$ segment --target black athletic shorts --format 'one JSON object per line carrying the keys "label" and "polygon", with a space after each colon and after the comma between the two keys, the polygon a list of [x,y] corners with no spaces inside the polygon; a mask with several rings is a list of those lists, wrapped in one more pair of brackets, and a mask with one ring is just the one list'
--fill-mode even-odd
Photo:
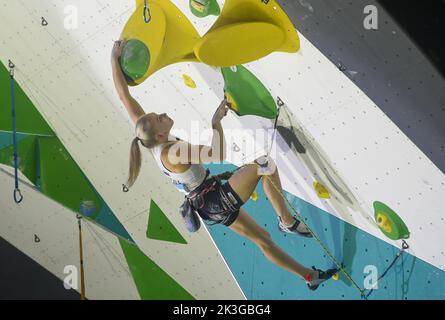
{"label": "black athletic shorts", "polygon": [[222,183],[218,180],[211,178],[205,181],[200,187],[200,189],[210,188],[210,190],[202,196],[192,201],[193,206],[194,206],[201,218],[210,224],[222,224],[229,226],[236,220],[239,214],[239,210],[244,203],[232,188],[228,182]]}

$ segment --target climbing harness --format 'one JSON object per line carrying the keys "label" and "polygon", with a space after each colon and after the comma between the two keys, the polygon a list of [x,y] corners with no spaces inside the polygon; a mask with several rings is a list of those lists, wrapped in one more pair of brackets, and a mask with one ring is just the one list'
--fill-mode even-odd
{"label": "climbing harness", "polygon": [[[220,223],[210,217],[213,216],[223,215],[237,210],[236,206],[232,201],[225,193],[221,184],[221,180],[228,180],[233,175],[234,171],[227,171],[217,175],[212,175],[208,180],[207,178],[211,173],[207,169],[206,176],[201,185],[185,196],[183,204],[180,207],[179,211],[185,222],[187,229],[191,232],[196,232],[200,227],[200,221],[198,216],[202,216],[206,222],[207,225],[211,225]],[[207,214],[205,210],[206,201],[205,200],[205,195],[210,192],[215,190],[218,191],[220,198],[224,205],[225,209],[219,212],[212,212],[211,214]]]}
{"label": "climbing harness", "polygon": [[211,171],[207,170],[206,178],[204,180],[201,186],[199,186],[194,190],[187,195],[186,197],[192,207],[196,210],[202,210],[205,206],[206,202],[205,201],[205,195],[212,191],[218,190],[221,197],[224,202],[228,208],[216,214],[224,214],[232,210],[236,210],[221,190],[221,187],[217,185],[220,184],[220,179],[218,175],[212,176],[208,179],[207,178]]}
{"label": "climbing harness", "polygon": [[82,217],[81,215],[77,215],[79,232],[79,238],[80,258],[81,278],[81,300],[85,300],[85,288],[84,273],[83,254],[82,235],[81,221]]}
{"label": "climbing harness", "polygon": [[201,225],[198,212],[196,210],[197,208],[193,205],[193,201],[195,198],[202,197],[206,193],[210,191],[210,187],[205,188],[201,191],[201,186],[205,183],[211,171],[206,170],[206,175],[202,183],[196,189],[185,196],[182,204],[179,208],[180,215],[181,215],[186,225],[187,230],[190,232],[194,232],[198,231]]}
{"label": "climbing harness", "polygon": [[151,14],[148,3],[148,0],[144,0],[143,17],[145,23],[149,23],[151,20]]}
{"label": "climbing harness", "polygon": [[23,197],[19,188],[18,181],[18,165],[17,150],[16,127],[16,119],[15,106],[14,83],[14,70],[15,66],[9,59],[9,64],[10,72],[9,70],[10,77],[11,99],[12,118],[13,134],[13,151],[15,180],[14,199],[17,204],[23,200]]}

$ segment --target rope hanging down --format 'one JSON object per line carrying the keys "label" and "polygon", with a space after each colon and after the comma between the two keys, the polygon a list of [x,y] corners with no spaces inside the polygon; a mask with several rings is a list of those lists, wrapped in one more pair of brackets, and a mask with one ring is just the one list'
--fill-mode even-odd
{"label": "rope hanging down", "polygon": [[299,214],[286,197],[283,193],[276,185],[270,177],[266,175],[265,177],[269,180],[274,188],[282,197],[298,218],[310,232],[314,238],[320,245],[325,252],[331,259],[337,267],[339,271],[343,272],[345,275],[357,289],[360,293],[361,297],[365,297],[365,290],[360,287],[352,278],[352,277],[343,267],[338,261],[331,253],[326,247],[321,240],[313,231],[304,221],[303,217]]}
{"label": "rope hanging down", "polygon": [[277,97],[277,106],[278,104],[276,119],[275,117],[274,123],[274,127],[272,135],[272,139],[268,152],[268,154],[269,156],[272,150],[273,143],[275,139],[277,129],[277,125],[280,114],[281,108],[282,107],[284,106],[284,102],[282,101],[280,97]]}
{"label": "rope hanging down", "polygon": [[[387,273],[395,264],[395,263],[398,259],[405,251],[405,250],[409,248],[409,246],[404,239],[403,241],[402,239],[402,247],[398,253],[396,255],[394,259],[382,274],[377,280],[375,284],[377,284],[381,279],[385,277]],[[365,297],[366,300],[372,293],[374,289],[375,288],[372,288]]]}
{"label": "rope hanging down", "polygon": [[11,100],[12,119],[13,135],[13,151],[14,167],[15,183],[15,187],[13,195],[14,197],[14,201],[18,204],[24,199],[19,188],[18,181],[18,163],[17,150],[16,127],[16,119],[15,106],[14,83],[14,70],[15,66],[9,59],[9,68],[10,68],[9,72],[10,78]]}

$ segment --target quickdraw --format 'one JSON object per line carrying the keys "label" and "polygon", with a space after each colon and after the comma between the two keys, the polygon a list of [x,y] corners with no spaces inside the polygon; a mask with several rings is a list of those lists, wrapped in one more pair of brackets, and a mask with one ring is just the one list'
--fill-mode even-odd
{"label": "quickdraw", "polygon": [[14,70],[15,66],[9,59],[9,67],[11,95],[11,105],[12,115],[13,137],[13,149],[14,167],[15,185],[14,194],[13,192],[14,201],[18,204],[24,199],[19,188],[18,179],[18,165],[17,148],[16,116],[15,108],[14,79]]}

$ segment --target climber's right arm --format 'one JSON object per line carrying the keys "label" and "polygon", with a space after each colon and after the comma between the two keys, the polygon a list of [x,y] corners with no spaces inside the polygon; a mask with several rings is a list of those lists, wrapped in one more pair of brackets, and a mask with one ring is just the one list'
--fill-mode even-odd
{"label": "climber's right arm", "polygon": [[135,124],[139,118],[145,114],[145,112],[138,102],[132,97],[129,91],[128,86],[123,73],[120,66],[119,60],[122,50],[124,43],[123,41],[116,41],[113,47],[111,59],[112,69],[113,78],[116,90],[130,117]]}

